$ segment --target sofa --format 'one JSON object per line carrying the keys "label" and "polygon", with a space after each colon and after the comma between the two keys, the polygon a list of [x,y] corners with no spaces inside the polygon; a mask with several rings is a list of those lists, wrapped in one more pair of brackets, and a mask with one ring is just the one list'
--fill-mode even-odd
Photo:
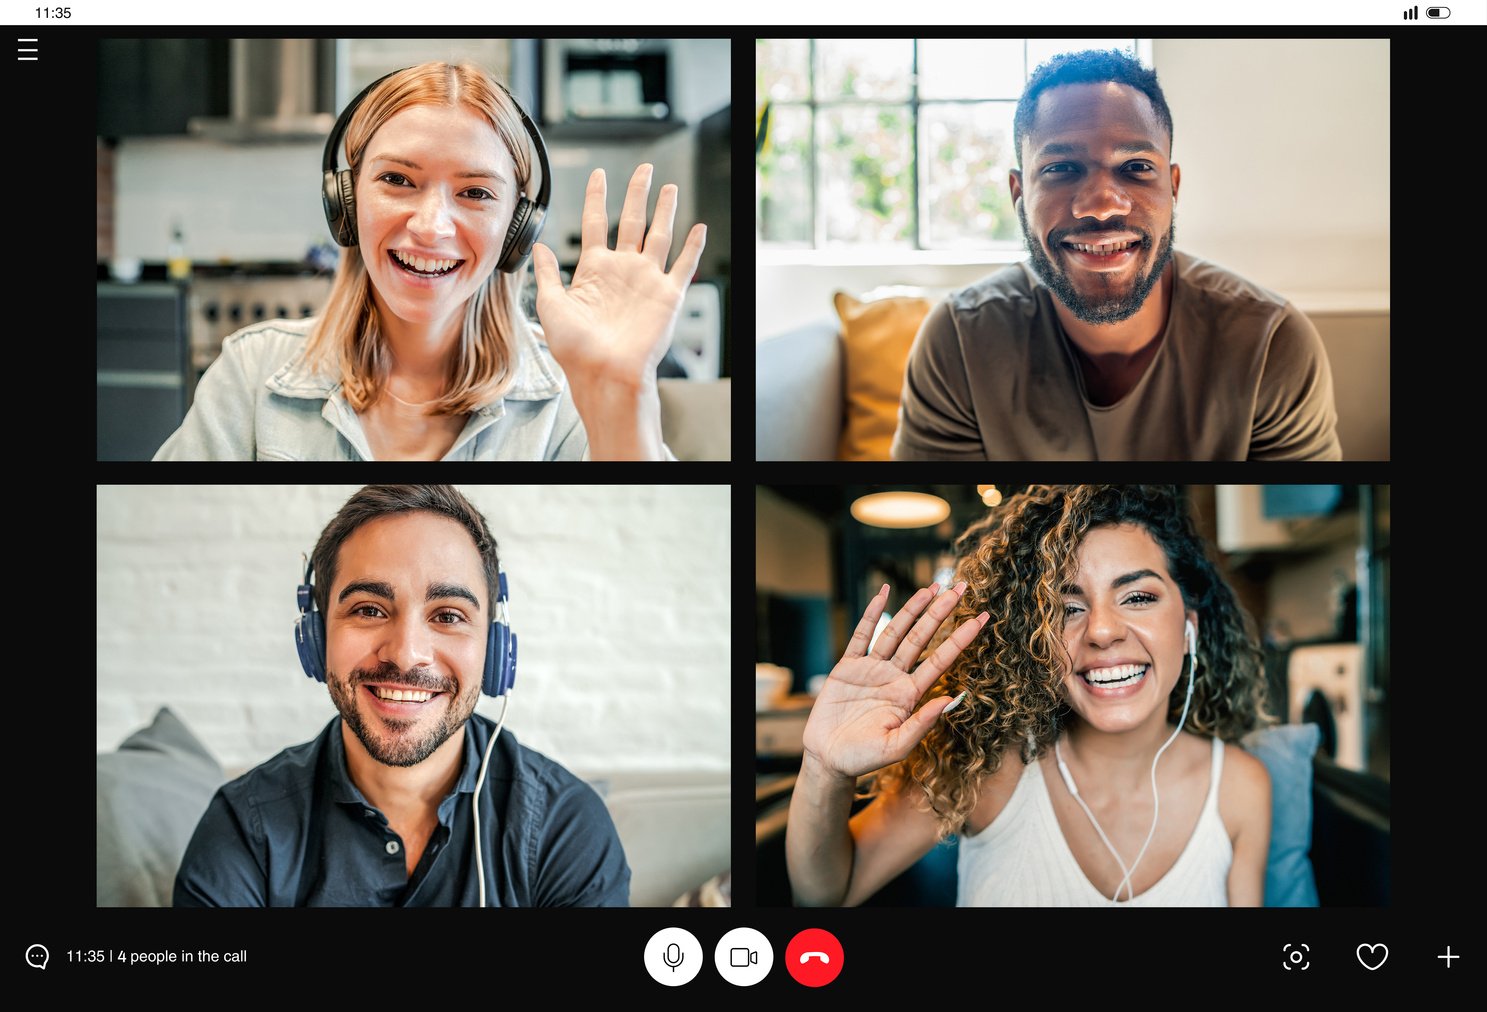
{"label": "sofa", "polygon": [[[757,460],[833,460],[838,458],[847,409],[846,364],[843,352],[842,325],[837,315],[823,315],[787,331],[762,337],[756,344],[756,421],[755,454]],[[1387,314],[1353,311],[1329,312],[1312,309],[1308,313],[1324,341],[1333,375],[1338,415],[1338,433],[1346,460],[1387,460],[1389,456],[1389,319]]]}
{"label": "sofa", "polygon": [[692,380],[677,378],[660,378],[658,383],[663,439],[679,460],[731,460],[731,380],[727,378],[714,380]]}
{"label": "sofa", "polygon": [[[204,744],[171,709],[162,706],[150,723],[129,736],[116,750],[97,755],[96,820],[97,906],[170,907],[177,868],[196,826],[217,788],[242,770],[225,771]],[[631,871],[631,906],[727,905],[731,899],[730,855],[729,772],[576,772],[600,794],[619,834]]]}
{"label": "sofa", "polygon": [[[1390,905],[1390,839],[1388,782],[1342,770],[1317,750],[1322,734],[1315,724],[1291,724],[1255,731],[1245,737],[1241,745],[1265,764],[1272,783],[1272,832],[1266,870],[1265,905],[1273,907],[1382,907]],[[956,904],[958,883],[957,842],[954,837],[935,847],[863,904],[876,907],[948,907]],[[757,905],[786,906],[792,904],[784,847],[790,786],[764,800],[757,816]]]}

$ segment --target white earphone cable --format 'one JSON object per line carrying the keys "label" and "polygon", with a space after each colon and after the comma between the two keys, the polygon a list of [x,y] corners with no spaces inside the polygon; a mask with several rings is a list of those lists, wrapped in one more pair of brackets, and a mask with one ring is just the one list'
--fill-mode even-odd
{"label": "white earphone cable", "polygon": [[472,804],[474,820],[474,838],[479,888],[480,907],[485,908],[485,886],[482,855],[479,811],[481,790],[486,774],[490,757],[505,720],[510,697],[514,690],[508,688],[502,697],[502,710],[495,729],[486,747],[479,774],[472,798]]}
{"label": "white earphone cable", "polygon": [[1174,732],[1154,756],[1151,772],[1151,780],[1154,799],[1154,813],[1152,825],[1145,842],[1128,869],[1087,805],[1079,795],[1071,773],[1062,759],[1059,741],[1054,741],[1057,764],[1070,793],[1086,814],[1102,840],[1125,874],[1110,901],[1117,902],[1122,888],[1128,892],[1128,901],[1134,898],[1133,874],[1153,838],[1159,815],[1159,793],[1156,786],[1155,770],[1162,753],[1173,743],[1184,727],[1193,692],[1196,664],[1196,637],[1189,622],[1188,627],[1189,665],[1188,684],[1183,712]]}

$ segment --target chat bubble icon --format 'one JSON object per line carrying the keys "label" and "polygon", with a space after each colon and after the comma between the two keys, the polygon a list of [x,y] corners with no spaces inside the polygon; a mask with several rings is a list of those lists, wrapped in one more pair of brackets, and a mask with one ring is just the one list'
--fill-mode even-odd
{"label": "chat bubble icon", "polygon": [[49,953],[45,946],[38,944],[34,944],[27,949],[27,964],[35,968],[45,969],[49,958]]}

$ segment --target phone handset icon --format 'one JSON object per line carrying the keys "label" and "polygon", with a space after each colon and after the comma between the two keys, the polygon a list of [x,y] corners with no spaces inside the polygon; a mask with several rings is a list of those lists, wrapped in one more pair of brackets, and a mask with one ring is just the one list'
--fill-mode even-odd
{"label": "phone handset icon", "polygon": [[799,963],[804,964],[813,958],[819,959],[824,964],[830,964],[830,957],[827,953],[819,951],[811,951],[800,954]]}

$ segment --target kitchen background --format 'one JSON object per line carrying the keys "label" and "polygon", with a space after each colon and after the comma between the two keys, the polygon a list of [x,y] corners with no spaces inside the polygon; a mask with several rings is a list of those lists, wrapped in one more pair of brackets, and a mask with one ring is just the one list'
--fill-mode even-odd
{"label": "kitchen background", "polygon": [[[661,373],[691,408],[685,433],[667,429],[668,444],[685,460],[688,441],[701,454],[727,456],[730,359],[730,45],[728,39],[322,39],[316,40],[104,39],[98,49],[98,459],[148,459],[184,416],[199,378],[218,354],[223,337],[257,320],[315,315],[328,292],[336,255],[320,206],[321,158],[335,116],[366,84],[391,71],[432,59],[477,61],[506,83],[538,122],[553,170],[552,201],[541,240],[553,248],[566,272],[578,262],[581,203],[588,174],[596,165],[607,170],[611,221],[617,218],[626,180],[642,161],[655,163],[657,180],[678,183],[677,233],[699,220],[708,225],[708,245]],[[668,397],[663,390],[663,429],[668,427]]]}

